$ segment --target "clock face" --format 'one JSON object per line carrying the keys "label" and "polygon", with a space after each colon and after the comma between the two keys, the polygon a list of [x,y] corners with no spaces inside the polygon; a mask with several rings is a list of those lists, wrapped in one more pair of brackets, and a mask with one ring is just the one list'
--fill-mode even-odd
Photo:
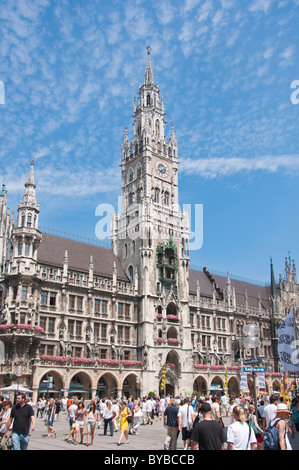
{"label": "clock face", "polygon": [[166,177],[168,174],[168,170],[167,166],[163,163],[161,162],[157,162],[156,167],[157,171],[160,176]]}

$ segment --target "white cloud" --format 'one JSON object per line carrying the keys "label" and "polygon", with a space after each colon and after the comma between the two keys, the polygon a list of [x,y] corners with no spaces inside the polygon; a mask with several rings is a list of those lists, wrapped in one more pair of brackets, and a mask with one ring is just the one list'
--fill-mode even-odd
{"label": "white cloud", "polygon": [[284,59],[288,60],[289,59],[293,56],[294,52],[294,47],[293,45],[289,45],[280,55],[281,58]]}
{"label": "white cloud", "polygon": [[265,13],[267,13],[270,7],[273,2],[273,0],[255,0],[254,4],[249,8],[249,11],[255,12],[258,11],[262,11]]}
{"label": "white cloud", "polygon": [[293,58],[295,50],[294,46],[293,45],[289,45],[284,51],[279,54],[280,60],[279,64],[281,67],[285,67],[291,65],[293,62]]}
{"label": "white cloud", "polygon": [[163,1],[159,1],[159,6],[157,12],[157,17],[159,22],[163,25],[167,25],[172,22],[175,16],[175,9],[174,5],[169,1],[171,0],[161,0]]}
{"label": "white cloud", "polygon": [[264,171],[272,173],[283,171],[290,173],[297,172],[299,171],[299,154],[297,155],[267,156],[251,158],[225,158],[221,157],[217,158],[204,158],[195,160],[190,158],[181,159],[180,172],[187,174],[199,174],[203,177],[208,178],[213,178],[232,175],[239,173],[248,173],[258,171]]}
{"label": "white cloud", "polygon": [[264,59],[269,59],[273,56],[274,50],[274,48],[272,47],[268,47],[265,51],[263,55]]}
{"label": "white cloud", "polygon": [[199,7],[196,19],[198,22],[202,22],[206,21],[210,14],[213,10],[213,4],[210,0],[206,0],[206,2]]}
{"label": "white cloud", "polygon": [[[68,168],[61,169],[52,164],[50,164],[40,169],[35,165],[35,181],[37,185],[37,192],[40,198],[47,195],[52,195],[69,197],[75,194],[78,197],[87,197],[99,194],[103,194],[117,192],[120,186],[120,175],[113,169],[105,169],[101,170],[93,168],[80,167],[74,168],[71,173]],[[9,194],[21,194],[24,189],[24,185],[30,170],[22,172],[21,176],[17,177],[14,171],[10,169],[2,178],[5,182]],[[42,149],[39,154],[34,155],[38,159],[46,154],[46,149]]]}
{"label": "white cloud", "polygon": [[187,12],[191,11],[194,7],[199,4],[201,0],[185,0],[185,3],[183,9],[186,13]]}

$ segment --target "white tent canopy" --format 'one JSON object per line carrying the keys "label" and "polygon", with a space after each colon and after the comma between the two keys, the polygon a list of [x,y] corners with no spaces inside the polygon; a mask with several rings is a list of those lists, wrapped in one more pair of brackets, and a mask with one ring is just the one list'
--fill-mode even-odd
{"label": "white tent canopy", "polygon": [[13,385],[3,388],[0,389],[1,392],[6,392],[15,391],[29,393],[33,393],[33,391],[29,389],[24,386],[16,384],[13,384]]}

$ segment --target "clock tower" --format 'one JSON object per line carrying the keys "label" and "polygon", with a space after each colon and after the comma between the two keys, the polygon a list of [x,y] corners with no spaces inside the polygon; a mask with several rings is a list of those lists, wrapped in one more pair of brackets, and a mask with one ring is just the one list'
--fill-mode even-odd
{"label": "clock tower", "polygon": [[[188,212],[180,210],[178,196],[178,148],[173,125],[168,140],[165,136],[165,117],[164,104],[158,85],[154,80],[151,58],[151,51],[148,47],[147,62],[143,84],[139,86],[138,101],[134,100],[134,136],[130,141],[126,127],[122,147],[121,167],[122,181],[122,188],[120,213],[113,215],[111,235],[113,250],[120,260],[138,295],[138,355],[140,360],[146,360],[147,370],[156,370],[158,375],[155,388],[157,391],[161,383],[160,370],[167,361],[176,364],[177,375],[173,379],[173,388],[177,390],[181,377],[179,373],[191,350],[191,336],[188,301],[189,297],[189,225]],[[151,390],[154,386],[146,382],[146,372],[142,389]]]}

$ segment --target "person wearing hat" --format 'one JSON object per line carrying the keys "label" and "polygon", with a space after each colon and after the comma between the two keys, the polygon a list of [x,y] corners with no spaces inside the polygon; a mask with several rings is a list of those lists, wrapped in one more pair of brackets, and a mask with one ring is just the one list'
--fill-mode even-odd
{"label": "person wearing hat", "polygon": [[286,421],[290,413],[288,407],[285,403],[278,403],[277,405],[276,418],[270,423],[278,429],[278,434],[279,444],[280,450],[292,450],[292,448],[288,437],[288,433],[292,433]]}
{"label": "person wearing hat", "polygon": [[201,406],[200,411],[203,416],[203,420],[198,422],[194,427],[191,437],[191,450],[224,450],[224,436],[223,429],[220,423],[212,419],[212,409],[209,403],[204,402]]}

